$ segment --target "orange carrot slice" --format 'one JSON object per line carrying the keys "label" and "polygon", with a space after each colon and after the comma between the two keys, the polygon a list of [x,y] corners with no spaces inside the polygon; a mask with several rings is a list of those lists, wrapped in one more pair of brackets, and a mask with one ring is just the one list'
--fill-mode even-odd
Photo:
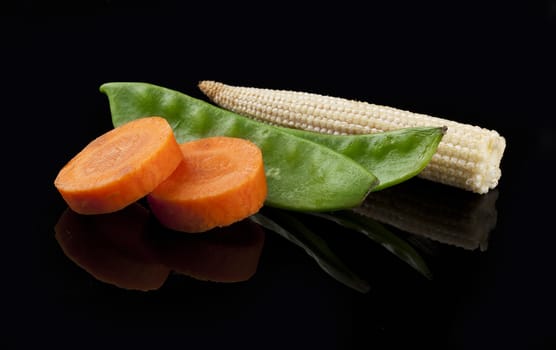
{"label": "orange carrot slice", "polygon": [[182,160],[182,154],[170,126],[166,120],[160,117],[153,116],[137,119],[113,129],[94,140],[90,143],[61,169],[54,182],[55,186],[71,209],[80,214],[99,214],[113,212],[121,209],[143,197],[153,190],[173,172]]}
{"label": "orange carrot slice", "polygon": [[170,229],[192,233],[203,232],[216,227],[226,226],[243,219],[257,212],[263,205],[267,195],[267,186],[261,150],[253,143],[244,139],[220,136],[215,136],[184,143],[180,145],[184,159],[171,176],[146,197],[153,213],[160,223]]}

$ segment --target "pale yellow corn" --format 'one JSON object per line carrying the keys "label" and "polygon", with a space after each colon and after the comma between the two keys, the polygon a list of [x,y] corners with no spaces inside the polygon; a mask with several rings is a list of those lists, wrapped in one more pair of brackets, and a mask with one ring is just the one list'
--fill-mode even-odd
{"label": "pale yellow corn", "polygon": [[212,81],[201,81],[198,86],[208,98],[221,107],[245,116],[271,124],[330,134],[351,134],[372,133],[409,127],[428,126],[446,126],[447,130],[435,154],[428,165],[419,175],[420,177],[478,193],[485,193],[496,187],[501,176],[500,164],[506,144],[505,139],[495,131],[444,119],[365,102],[327,96],[304,92],[232,86]]}

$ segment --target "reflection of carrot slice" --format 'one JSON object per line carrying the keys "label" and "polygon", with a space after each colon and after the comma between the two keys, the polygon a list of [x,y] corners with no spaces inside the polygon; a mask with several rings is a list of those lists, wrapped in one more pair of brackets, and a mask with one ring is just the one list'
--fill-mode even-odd
{"label": "reflection of carrot slice", "polygon": [[227,137],[210,137],[180,144],[184,159],[173,174],[147,197],[153,213],[164,226],[175,230],[189,232],[203,232],[215,227],[226,226],[243,219],[255,213],[262,207],[267,195],[267,186],[261,150],[253,143],[244,139]]}
{"label": "reflection of carrot slice", "polygon": [[55,227],[56,238],[64,253],[74,262],[99,280],[127,289],[144,290],[152,290],[160,288],[169,274],[169,269],[157,262],[155,255],[146,236],[149,213],[145,208],[135,203],[122,210],[111,214],[95,215],[81,215],[68,208],[61,217]]}
{"label": "reflection of carrot slice", "polygon": [[248,280],[256,272],[264,241],[264,232],[260,226],[248,220],[244,220],[226,227],[214,229],[200,236],[183,235],[172,231],[166,232],[155,242],[159,260],[169,268],[179,273],[201,280],[220,282],[238,282]]}
{"label": "reflection of carrot slice", "polygon": [[180,163],[182,156],[172,130],[167,121],[160,117],[147,117],[138,119],[111,130],[90,143],[61,169],[54,182],[56,187],[69,206],[75,211],[82,214],[94,214],[107,213],[119,210],[145,196],[170,175]]}

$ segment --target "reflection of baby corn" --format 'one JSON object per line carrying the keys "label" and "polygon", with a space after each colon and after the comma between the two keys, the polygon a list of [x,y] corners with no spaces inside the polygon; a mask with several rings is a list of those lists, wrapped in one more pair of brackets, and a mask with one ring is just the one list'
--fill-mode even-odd
{"label": "reflection of baby corn", "polygon": [[482,252],[487,249],[489,235],[496,225],[497,213],[495,205],[499,192],[495,189],[484,195],[479,195],[445,186],[416,179],[411,180],[388,189],[370,194],[363,204],[354,211],[378,221],[415,235],[423,236],[432,240],[472,250],[479,248]]}

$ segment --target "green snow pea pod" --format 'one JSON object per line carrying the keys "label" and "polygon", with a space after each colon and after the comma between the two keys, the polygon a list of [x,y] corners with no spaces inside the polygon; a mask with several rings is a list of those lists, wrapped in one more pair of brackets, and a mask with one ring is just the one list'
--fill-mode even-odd
{"label": "green snow pea pod", "polygon": [[252,120],[177,91],[146,83],[114,83],[103,84],[99,90],[108,96],[114,126],[118,126],[132,120],[147,116],[161,116],[168,120],[173,129],[178,142],[213,136],[227,136],[247,139],[258,145],[262,149],[268,188],[268,194],[265,204],[269,206],[299,211],[328,211],[354,207],[360,204],[378,181],[374,175],[352,159],[319,144],[293,135],[266,124]]}
{"label": "green snow pea pod", "polygon": [[441,140],[447,128],[437,127],[413,127],[379,133],[350,135],[334,135],[289,128],[281,127],[279,128],[291,134],[326,146],[353,159],[375,175],[379,180],[379,185],[373,188],[372,191],[378,191],[402,182],[416,175],[424,169],[436,151]]}

